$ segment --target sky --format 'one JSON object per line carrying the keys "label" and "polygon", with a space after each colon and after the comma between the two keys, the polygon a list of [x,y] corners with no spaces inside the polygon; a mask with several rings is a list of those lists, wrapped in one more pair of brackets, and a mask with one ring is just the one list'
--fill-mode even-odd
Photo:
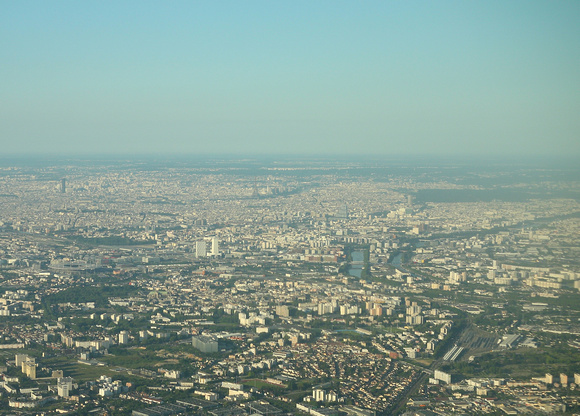
{"label": "sky", "polygon": [[130,1],[0,0],[0,153],[4,155],[179,155],[230,154],[371,155],[580,156],[580,1],[494,1],[284,0]]}

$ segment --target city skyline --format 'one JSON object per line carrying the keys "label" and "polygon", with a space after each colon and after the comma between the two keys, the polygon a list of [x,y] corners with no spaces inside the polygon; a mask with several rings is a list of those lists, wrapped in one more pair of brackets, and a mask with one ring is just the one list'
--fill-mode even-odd
{"label": "city skyline", "polygon": [[578,74],[580,6],[575,2],[450,2],[429,3],[361,2],[290,2],[150,3],[93,4],[66,2],[47,4],[23,1],[5,4],[0,21],[0,37],[5,45],[0,75],[3,79],[0,126],[4,156],[31,155],[237,155],[299,154],[306,155],[349,155],[496,156],[573,157],[580,154],[578,110],[580,103]]}
{"label": "city skyline", "polygon": [[469,165],[465,160],[385,163],[352,157],[347,160],[311,159],[245,160],[72,160],[0,165],[0,378],[0,415],[61,414],[127,416],[196,414],[212,416],[259,414],[333,416],[532,414],[577,414],[580,408],[575,392],[580,384],[580,261],[580,202],[577,167],[495,162]]}

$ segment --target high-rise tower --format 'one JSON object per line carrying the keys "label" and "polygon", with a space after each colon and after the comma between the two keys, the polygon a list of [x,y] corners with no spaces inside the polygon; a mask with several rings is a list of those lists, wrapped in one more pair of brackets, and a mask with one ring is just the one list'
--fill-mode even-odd
{"label": "high-rise tower", "polygon": [[206,242],[202,240],[203,241],[197,241],[196,244],[196,257],[200,258],[201,257],[205,257],[207,256],[206,247]]}
{"label": "high-rise tower", "polygon": [[339,219],[348,219],[348,209],[346,204],[344,204],[340,206],[336,215],[336,218]]}

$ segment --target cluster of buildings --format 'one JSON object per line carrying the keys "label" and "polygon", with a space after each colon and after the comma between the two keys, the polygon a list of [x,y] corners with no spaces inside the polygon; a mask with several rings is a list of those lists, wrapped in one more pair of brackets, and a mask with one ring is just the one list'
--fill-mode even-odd
{"label": "cluster of buildings", "polygon": [[402,413],[405,408],[442,414],[496,411],[517,415],[525,405],[545,413],[575,406],[566,396],[578,385],[549,365],[511,376],[474,379],[461,372],[498,356],[550,349],[561,334],[567,354],[577,354],[580,311],[574,301],[580,291],[580,269],[577,264],[580,204],[572,198],[531,198],[523,202],[436,202],[420,197],[434,191],[478,189],[444,177],[429,180],[408,174],[390,175],[381,180],[365,175],[341,177],[340,170],[315,169],[306,177],[300,170],[266,167],[260,180],[225,167],[221,169],[168,168],[157,172],[70,168],[65,172],[14,170],[0,176],[0,356],[5,358],[3,403],[12,408],[106,409],[112,399],[143,404],[134,414],[177,414],[198,411],[207,414],[345,414],[362,415]]}

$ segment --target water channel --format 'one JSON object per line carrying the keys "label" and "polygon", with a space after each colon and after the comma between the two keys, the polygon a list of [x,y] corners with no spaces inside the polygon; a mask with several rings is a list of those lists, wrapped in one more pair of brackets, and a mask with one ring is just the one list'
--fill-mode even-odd
{"label": "water channel", "polygon": [[351,254],[352,260],[348,274],[355,277],[361,278],[362,272],[364,265],[364,251],[353,251]]}

